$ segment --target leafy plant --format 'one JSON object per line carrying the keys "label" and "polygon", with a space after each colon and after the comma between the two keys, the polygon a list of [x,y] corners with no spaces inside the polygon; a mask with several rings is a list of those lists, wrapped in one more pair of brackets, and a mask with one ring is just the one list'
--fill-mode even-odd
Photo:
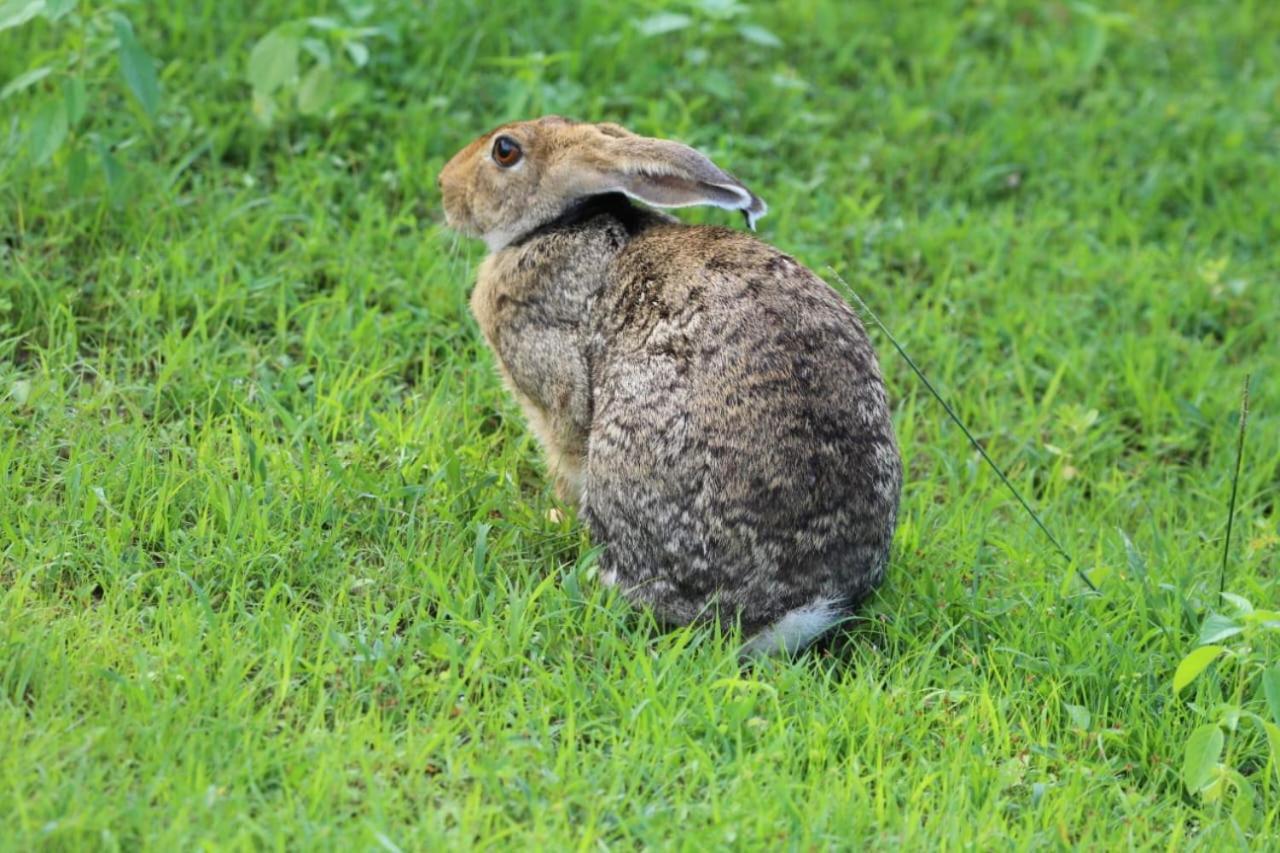
{"label": "leafy plant", "polygon": [[25,116],[21,145],[27,167],[64,166],[72,195],[80,195],[87,178],[90,159],[96,157],[110,193],[115,197],[124,184],[124,170],[113,152],[120,139],[104,137],[98,130],[85,127],[91,102],[105,100],[122,81],[148,124],[155,120],[161,108],[163,97],[155,62],[136,35],[130,18],[111,4],[82,11],[76,0],[10,0],[0,5],[0,31],[31,25],[40,18],[63,31],[59,50],[39,56],[35,65],[11,79],[0,90],[0,102],[27,102],[19,114]]}
{"label": "leafy plant", "polygon": [[331,17],[311,17],[287,22],[274,28],[256,42],[247,59],[245,78],[252,88],[251,100],[253,116],[264,126],[271,126],[291,108],[302,116],[324,116],[361,97],[362,88],[351,77],[351,72],[366,66],[370,59],[369,40],[394,37],[394,32],[383,27],[362,25],[358,22],[370,12],[367,6],[347,9],[355,23],[345,24]]}
{"label": "leafy plant", "polygon": [[743,20],[749,8],[736,0],[700,0],[692,5],[691,15],[680,12],[662,11],[636,21],[634,25],[637,32],[646,39],[660,38],[668,39],[682,31],[689,30],[698,34],[699,46],[691,48],[686,54],[686,58],[692,65],[703,65],[711,56],[703,45],[722,38],[740,42],[745,50],[763,51],[783,47],[783,40],[765,27]]}
{"label": "leafy plant", "polygon": [[1222,593],[1223,600],[1231,607],[1232,614],[1210,613],[1201,626],[1199,645],[1182,659],[1175,671],[1172,684],[1175,695],[1182,692],[1217,662],[1218,671],[1230,670],[1233,674],[1231,698],[1208,708],[1191,703],[1192,710],[1209,719],[1194,730],[1185,744],[1182,777],[1188,791],[1199,796],[1207,804],[1223,800],[1229,789],[1235,793],[1230,815],[1241,830],[1247,830],[1253,819],[1256,796],[1254,785],[1240,768],[1246,751],[1236,742],[1243,737],[1240,722],[1249,722],[1263,734],[1271,767],[1280,777],[1280,663],[1274,659],[1274,641],[1280,637],[1280,611],[1254,608],[1250,602],[1237,594]]}

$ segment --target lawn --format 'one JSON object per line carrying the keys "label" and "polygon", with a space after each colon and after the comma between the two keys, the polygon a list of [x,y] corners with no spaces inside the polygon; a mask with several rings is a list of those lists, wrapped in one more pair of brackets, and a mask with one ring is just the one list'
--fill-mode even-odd
{"label": "lawn", "polygon": [[[1280,727],[1279,618],[1280,578],[1280,3],[1238,3],[842,2],[397,2],[0,0],[0,182],[0,846],[11,849],[508,848],[1257,848],[1280,844]],[[732,629],[662,630],[596,582],[593,546],[571,516],[558,521],[536,444],[500,383],[466,305],[483,246],[445,232],[434,175],[458,147],[500,121],[552,112],[618,123],[699,146],[770,204],[760,234],[835,283],[836,272],[886,323],[1072,555],[1067,562],[1036,527],[878,329],[870,330],[885,371],[908,474],[888,582],[847,633],[800,657],[740,668]],[[1220,577],[1246,374],[1252,398],[1225,577]],[[1188,687],[1174,691],[1175,668],[1204,644],[1225,647]],[[739,226],[738,217],[707,209],[684,218]]]}

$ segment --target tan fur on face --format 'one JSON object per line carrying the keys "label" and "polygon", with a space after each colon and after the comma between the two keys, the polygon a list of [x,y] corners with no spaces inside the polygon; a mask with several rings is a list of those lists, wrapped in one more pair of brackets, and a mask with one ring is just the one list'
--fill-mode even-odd
{"label": "tan fur on face", "polygon": [[[534,120],[507,124],[488,132],[465,147],[446,164],[439,177],[448,225],[466,235],[482,237],[493,252],[553,220],[583,198],[620,191],[653,206],[674,207],[703,204],[744,211],[750,224],[767,210],[763,202],[732,176],[693,149],[675,142],[638,136],[616,124],[577,123],[556,115]],[[522,159],[510,168],[499,165],[492,156],[493,143],[500,136],[507,136],[521,146]]]}

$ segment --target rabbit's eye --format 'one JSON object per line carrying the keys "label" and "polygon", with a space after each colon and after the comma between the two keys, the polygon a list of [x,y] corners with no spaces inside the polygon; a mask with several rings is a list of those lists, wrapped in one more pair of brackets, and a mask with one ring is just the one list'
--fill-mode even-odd
{"label": "rabbit's eye", "polygon": [[510,168],[520,161],[522,154],[521,149],[517,143],[508,136],[499,136],[494,142],[492,153],[494,159],[501,167]]}

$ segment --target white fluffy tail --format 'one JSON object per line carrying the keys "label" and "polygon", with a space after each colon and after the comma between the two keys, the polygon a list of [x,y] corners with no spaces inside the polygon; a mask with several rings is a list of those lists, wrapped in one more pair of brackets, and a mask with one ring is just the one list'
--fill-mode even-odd
{"label": "white fluffy tail", "polygon": [[828,598],[819,598],[788,612],[777,621],[755,634],[743,647],[741,654],[746,657],[774,654],[792,654],[804,647],[842,620],[844,613],[835,600]]}

